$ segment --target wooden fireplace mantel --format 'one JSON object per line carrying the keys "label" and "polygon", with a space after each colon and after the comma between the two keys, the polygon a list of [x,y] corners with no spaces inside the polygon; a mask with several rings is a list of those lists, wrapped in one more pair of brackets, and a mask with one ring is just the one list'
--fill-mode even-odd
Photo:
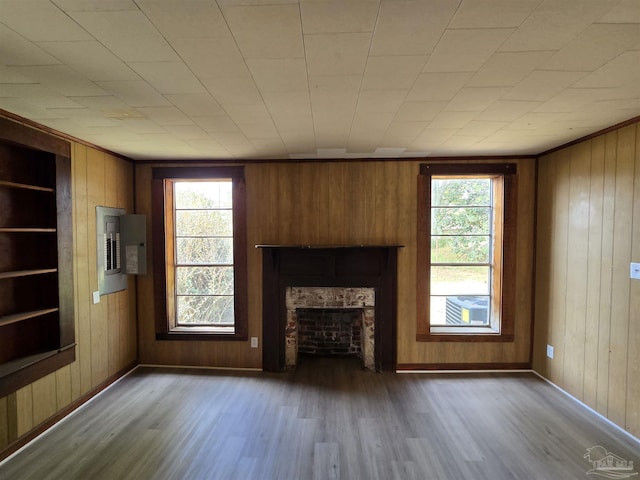
{"label": "wooden fireplace mantel", "polygon": [[375,368],[379,371],[396,371],[397,252],[401,245],[255,245],[263,251],[263,371],[283,371],[285,367],[285,331],[287,316],[285,301],[287,287],[374,287],[376,292],[375,307]]}

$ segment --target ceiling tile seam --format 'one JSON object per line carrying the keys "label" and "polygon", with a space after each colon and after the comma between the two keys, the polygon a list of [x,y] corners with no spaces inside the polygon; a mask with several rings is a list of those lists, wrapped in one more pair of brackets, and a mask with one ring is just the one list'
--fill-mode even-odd
{"label": "ceiling tile seam", "polygon": [[38,49],[45,55],[58,60],[59,63],[47,64],[19,64],[15,65],[9,64],[3,64],[7,67],[18,66],[23,67],[27,67],[34,66],[32,67],[43,66],[49,66],[64,65],[64,63],[59,61],[56,57],[50,54],[41,48],[41,47],[37,44],[41,42],[33,42],[19,32],[12,28],[8,25],[0,21],[0,24],[18,36],[26,42],[37,46]]}
{"label": "ceiling tile seam", "polygon": [[[248,142],[251,142],[244,132],[232,117],[224,106],[202,81],[200,77],[195,73],[189,65],[174,47],[172,43],[148,16],[137,4],[134,0],[132,0],[142,15],[147,19],[154,29],[163,39],[185,67],[194,77],[197,81],[211,97],[219,105],[226,115]],[[143,78],[142,79],[146,84],[160,95],[175,108],[185,115],[187,118],[191,119],[191,117],[162,93],[158,91]],[[221,16],[230,32],[231,36],[236,47],[240,53],[239,47],[222,9],[216,1],[216,5],[220,11]],[[179,63],[174,61],[164,61],[162,62],[130,62],[133,63]],[[243,62],[251,76],[251,72],[246,64],[246,60],[243,55]],[[221,143],[221,147],[230,155],[234,155],[225,148]],[[209,138],[216,141],[215,138],[211,137],[210,132],[205,131]],[[254,85],[259,92],[253,77],[252,78]],[[130,68],[129,62],[123,62]],[[133,72],[140,76],[135,70]],[[197,123],[193,122],[194,126]]]}
{"label": "ceiling tile seam", "polygon": [[[316,123],[315,118],[311,92],[312,88],[311,88],[309,72],[309,66],[307,62],[306,45],[305,38],[304,25],[302,16],[302,12],[300,6],[300,2],[298,2],[298,8],[301,30],[302,40],[302,44],[305,69],[305,73],[307,80],[307,94],[311,116],[311,120],[313,127],[313,143],[317,154],[318,146],[318,141],[317,143],[318,136]],[[285,149],[287,146],[285,142]],[[308,153],[314,153],[313,151]],[[291,155],[291,152],[288,154]]]}
{"label": "ceiling tile seam", "polygon": [[[362,87],[365,77],[369,58],[384,57],[390,55],[371,55],[373,43],[380,17],[383,1],[379,1],[375,20],[371,34],[368,50],[363,72],[358,90],[356,102],[347,139],[347,146],[351,137],[351,136],[362,92]],[[421,74],[418,74],[409,88],[402,101],[401,105],[405,103],[407,98],[418,79]],[[387,126],[382,136],[383,138],[387,133],[391,125],[399,113],[399,108]],[[425,61],[419,71],[423,70],[431,55],[431,54],[425,55]],[[416,55],[398,55],[396,56],[408,57],[412,57]],[[460,0],[456,9],[457,10],[460,6],[463,0]]]}
{"label": "ceiling tile seam", "polygon": [[[173,105],[168,99],[151,85],[134,70],[130,67],[129,63],[123,60],[112,50],[72,17],[68,12],[56,4],[52,2],[55,7],[65,16],[99,44],[112,54],[127,68],[149,87]],[[71,70],[78,74],[101,90],[104,90],[97,82],[88,78],[62,61],[60,64],[53,64],[53,66],[58,65],[64,65]],[[131,108],[137,111],[137,108],[147,108],[145,107],[134,107],[128,104],[124,99],[117,95],[111,94],[105,90],[105,95],[97,95],[99,96],[115,96]],[[147,19],[154,28],[167,43],[170,47],[171,45],[146,15],[136,4],[138,9]],[[73,95],[73,97],[92,97],[96,95]],[[29,42],[39,47],[39,43],[56,43],[54,42],[41,42]],[[60,61],[56,56],[43,50],[44,53]],[[79,40],[70,42],[74,43],[80,43],[88,41],[86,40]],[[125,11],[129,12],[134,10],[110,10],[110,12],[117,11]],[[90,108],[90,110],[102,115],[100,111]],[[162,128],[163,127],[145,116],[150,121]],[[15,33],[26,39],[27,38],[15,31]],[[101,83],[107,83],[111,81],[101,81]],[[67,98],[72,99],[67,95],[63,95]],[[115,79],[113,82],[117,82]]]}
{"label": "ceiling tile seam", "polygon": [[[280,140],[286,149],[287,147],[280,130],[267,103],[264,98],[262,90],[260,89],[246,60],[251,60],[254,58],[247,58],[242,52],[236,38],[235,34],[230,25],[223,9],[216,0],[216,4],[229,31],[234,44],[240,53],[244,65],[247,70],[265,109],[268,113],[272,124],[277,132]],[[251,145],[256,148],[251,140],[229,113],[227,109],[215,96],[207,87],[203,85],[206,89],[221,107],[234,124]],[[297,7],[300,24],[300,33],[304,53],[304,36],[300,6],[298,1]],[[308,83],[308,72],[306,66],[306,54],[301,57],[288,57],[293,59],[302,58],[305,62],[305,72],[307,76],[307,85]],[[284,2],[282,3],[273,3],[268,5],[291,5]],[[269,60],[269,58],[261,57],[255,59],[262,60]],[[275,58],[271,60],[281,60],[281,58]],[[308,90],[309,100],[310,104],[310,93]],[[314,134],[314,144],[315,142],[315,132]]]}
{"label": "ceiling tile seam", "polygon": [[[501,44],[495,48],[493,52],[487,58],[475,71],[463,72],[458,73],[469,73],[471,74],[459,91],[466,87],[471,81],[475,74],[486,65],[494,54],[499,51],[500,47],[505,44],[518,29],[513,27],[483,28],[455,28],[450,27],[463,2],[460,1],[454,12],[451,15],[437,42],[435,44],[431,52],[426,57],[425,63],[420,71],[423,71],[434,51],[438,48],[445,34],[449,30],[510,30],[511,34],[505,37]],[[496,99],[488,106],[483,110],[476,113],[463,127],[459,127],[458,131],[472,121],[491,105],[502,98],[502,96]],[[427,125],[418,136],[422,135],[435,121],[435,116]],[[420,76],[420,73],[416,78],[405,98],[404,104],[408,95],[414,87]],[[445,111],[448,106],[453,102],[455,94],[443,108],[441,111]],[[391,123],[393,123],[399,112],[396,112]],[[430,73],[451,73],[449,72],[427,72]],[[386,134],[391,126],[390,124],[385,133]]]}

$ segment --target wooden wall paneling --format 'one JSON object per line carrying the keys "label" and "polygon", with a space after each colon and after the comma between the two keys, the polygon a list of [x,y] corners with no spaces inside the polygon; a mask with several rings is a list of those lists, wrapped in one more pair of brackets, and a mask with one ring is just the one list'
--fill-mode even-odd
{"label": "wooden wall paneling", "polygon": [[13,442],[18,436],[18,432],[17,403],[17,394],[18,393],[14,392],[5,397],[7,405],[7,437],[9,443]]}
{"label": "wooden wall paneling", "polygon": [[587,291],[588,265],[585,260],[588,256],[588,246],[590,171],[591,162],[590,141],[573,146],[569,151],[570,157],[569,204],[568,219],[567,246],[567,260],[564,353],[563,373],[565,389],[571,394],[579,398],[583,397],[584,376],[586,297]]}
{"label": "wooden wall paneling", "polygon": [[374,180],[374,173],[365,162],[354,163],[350,171],[350,176],[347,185],[347,195],[350,205],[354,205],[358,218],[354,219],[355,223],[352,228],[352,232],[351,236],[357,244],[365,244],[372,236],[374,204],[373,203],[374,193],[371,185]]}
{"label": "wooden wall paneling", "polygon": [[0,398],[0,450],[6,447],[9,443],[9,405],[8,396]]}
{"label": "wooden wall paneling", "polygon": [[[105,162],[104,153],[89,149],[87,157],[87,176],[88,210],[87,224],[88,228],[88,255],[90,292],[98,290],[97,277],[97,241],[95,232],[96,218],[96,206],[105,205]],[[108,361],[108,302],[106,297],[101,297],[100,304],[90,304],[91,337],[92,379],[92,387],[95,387],[108,377],[109,368]]]}
{"label": "wooden wall paneling", "polygon": [[397,292],[398,298],[397,305],[398,331],[397,335],[398,341],[397,353],[399,363],[409,363],[408,353],[414,350],[411,345],[415,343],[416,325],[416,295],[415,291],[416,279],[416,253],[415,249],[417,232],[416,226],[417,210],[417,183],[418,165],[409,162],[399,165],[398,189],[405,194],[398,195],[398,203],[397,207],[398,225],[401,230],[398,234],[397,243],[405,246],[398,249],[398,285]]}
{"label": "wooden wall paneling", "polygon": [[135,308],[137,318],[147,320],[137,322],[137,343],[138,359],[147,358],[146,362],[151,363],[147,353],[148,346],[151,334],[155,335],[155,317],[153,295],[153,264],[152,260],[154,245],[152,234],[151,215],[152,211],[150,190],[151,182],[151,167],[147,165],[135,166],[135,197],[136,213],[145,214],[147,218],[146,232],[147,236],[147,275],[142,276],[137,279]]}
{"label": "wooden wall paneling", "polygon": [[[327,180],[320,173],[320,164],[316,163],[298,167],[299,179],[296,188],[296,192],[298,199],[298,217],[300,221],[297,227],[293,227],[298,230],[297,234],[298,242],[303,243],[320,243],[320,228],[321,218],[331,218],[330,203],[327,201],[320,203],[320,188],[319,184],[324,184]],[[328,230],[322,235],[331,236],[330,230]]]}
{"label": "wooden wall paneling", "polygon": [[77,177],[78,173],[76,170],[76,158],[79,145],[74,143],[71,149],[72,207],[72,225],[73,247],[73,277],[74,321],[74,329],[76,337],[75,356],[76,360],[70,366],[70,383],[71,397],[70,401],[76,400],[80,395],[80,362],[79,345],[80,341],[79,326],[79,315],[78,310],[79,306],[78,295],[79,284],[78,279],[78,231],[80,228],[77,221],[78,209],[76,189]]}
{"label": "wooden wall paneling", "polygon": [[55,377],[56,397],[56,411],[71,403],[73,399],[72,394],[71,367],[72,366],[68,365],[54,372]]}
{"label": "wooden wall paneling", "polygon": [[[107,357],[108,375],[112,375],[119,370],[120,350],[120,324],[118,315],[119,311],[119,300],[123,296],[123,292],[118,292],[101,297],[101,302],[106,302],[106,313],[107,343],[108,353]],[[116,208],[124,207],[118,203],[117,160],[109,154],[104,154],[104,166],[105,170],[104,181],[104,199],[101,205]]]}
{"label": "wooden wall paneling", "polygon": [[552,184],[555,178],[555,172],[556,164],[547,158],[538,159],[538,199],[536,217],[536,263],[535,296],[534,345],[533,368],[542,375],[548,376],[549,364],[551,360],[546,357],[546,344],[549,334],[550,298],[551,294],[550,275],[551,235],[551,206],[553,202],[554,191]]}
{"label": "wooden wall paneling", "polygon": [[54,372],[32,383],[32,422],[35,427],[56,413],[57,409],[56,376]]}
{"label": "wooden wall paneling", "polygon": [[147,251],[147,275],[141,276],[138,280],[136,301],[137,317],[144,320],[138,323],[138,347],[139,357],[143,363],[157,363],[159,352],[164,350],[167,342],[155,342],[155,317],[153,295],[153,274],[154,276],[152,257],[154,245],[151,233],[151,196],[150,192],[151,180],[151,167],[147,165],[137,166],[135,178],[136,186],[136,209],[138,213],[147,215],[147,236],[148,240]]}
{"label": "wooden wall paneling", "polygon": [[[120,334],[118,343],[120,347],[118,352],[117,371],[134,362],[137,357],[136,353],[135,330],[135,311],[131,307],[131,301],[136,298],[136,277],[129,275],[127,281],[127,290],[117,297],[117,316],[115,321],[117,321]],[[137,213],[134,211],[133,170],[132,165],[126,162],[116,158],[115,172],[116,184],[116,203],[119,208],[124,208],[127,214]]]}
{"label": "wooden wall paneling", "polygon": [[555,201],[553,205],[552,232],[552,247],[550,261],[552,267],[550,279],[551,285],[550,338],[549,343],[554,346],[554,358],[550,365],[550,380],[564,385],[564,351],[566,307],[566,294],[568,221],[570,170],[570,152],[566,150],[553,155],[554,159],[549,160],[557,162],[555,185],[556,193]]}
{"label": "wooden wall paneling", "polygon": [[617,153],[613,248],[614,255],[612,285],[611,321],[609,384],[608,417],[619,425],[625,425],[627,376],[630,292],[629,265],[631,257],[632,234],[631,225],[633,202],[633,178],[635,158],[635,124],[621,129],[618,133],[618,144]]}
{"label": "wooden wall paneling", "polygon": [[611,307],[612,297],[611,293],[613,272],[613,254],[615,199],[616,177],[616,162],[618,135],[616,130],[605,135],[605,154],[603,180],[603,213],[601,259],[600,304],[599,313],[597,387],[596,410],[603,414],[608,416],[609,380],[610,351]]}
{"label": "wooden wall paneling", "polygon": [[[627,394],[626,403],[627,401],[626,429],[640,439],[640,316],[640,280],[632,280],[630,288],[630,318],[628,340],[628,349]],[[634,197],[632,226],[632,262],[640,262],[640,124],[636,124],[635,164],[634,171]]]}
{"label": "wooden wall paneling", "polygon": [[[284,170],[285,166],[279,165],[272,168],[265,168],[269,181],[266,189],[262,193],[263,197],[271,198],[272,212],[270,228],[271,242],[277,243],[281,238],[290,238],[290,232],[286,228],[287,224],[283,222],[281,217],[285,216],[288,211],[290,216],[294,213],[288,210],[283,210],[287,205],[287,201],[293,202],[292,191],[289,187],[289,180],[284,178]],[[278,192],[277,196],[270,194],[275,187]],[[288,208],[292,208],[291,203]]]}
{"label": "wooden wall paneling", "polygon": [[[247,231],[250,250],[257,243],[303,244],[320,243],[340,244],[349,243],[360,244],[399,243],[407,246],[399,252],[398,267],[400,287],[398,302],[400,312],[398,345],[405,345],[399,351],[399,360],[408,363],[470,363],[480,358],[482,362],[497,361],[513,364],[515,358],[528,359],[530,332],[530,321],[526,315],[517,345],[427,345],[415,342],[415,257],[417,174],[419,162],[385,160],[362,162],[292,163],[253,163],[246,165],[249,222]],[[140,323],[140,358],[143,363],[167,363],[185,362],[216,366],[260,366],[261,349],[250,349],[247,342],[188,342],[156,342],[152,323],[153,311],[149,301],[154,293],[148,278],[138,278],[138,295]],[[255,297],[260,290],[262,254],[252,250],[249,256],[250,329],[261,330],[261,301]],[[140,165],[136,167],[137,212],[150,211],[150,165]],[[523,194],[533,195],[533,160],[528,160],[530,167],[523,175]],[[530,270],[519,278],[527,283],[522,287],[527,293],[520,298],[521,305],[528,310],[530,306]],[[530,237],[523,245],[521,255],[531,255],[532,247]],[[529,198],[521,200],[524,206],[533,208]],[[531,236],[531,218],[524,236]],[[531,264],[524,262],[522,268],[528,271]]]}
{"label": "wooden wall paneling", "polygon": [[[257,351],[250,354],[252,358],[257,357],[261,359],[262,352],[261,323],[260,323],[262,307],[262,268],[250,268],[251,265],[262,265],[262,252],[254,246],[260,244],[269,235],[267,230],[271,224],[271,202],[266,200],[260,201],[263,196],[261,192],[265,191],[266,175],[261,175],[255,166],[248,166],[245,170],[246,185],[256,185],[253,189],[248,188],[246,193],[247,209],[247,257],[248,269],[247,273],[248,303],[248,337],[255,337],[259,339]],[[264,218],[266,227],[263,231],[260,227],[259,218]]]}
{"label": "wooden wall paneling", "polygon": [[75,300],[75,307],[78,357],[76,362],[79,366],[79,390],[76,398],[88,392],[92,387],[91,335],[90,309],[91,289],[89,275],[89,265],[95,261],[89,255],[89,237],[92,231],[89,221],[89,212],[90,208],[88,200],[87,183],[87,147],[75,143],[73,163],[75,178],[73,191],[75,210],[76,235],[74,244],[76,249],[75,268],[75,277],[77,284],[77,292]]}
{"label": "wooden wall paneling", "polygon": [[385,173],[384,162],[375,162],[372,166],[372,171],[375,175],[374,200],[373,204],[374,208],[374,212],[371,218],[373,227],[372,231],[373,235],[370,241],[375,244],[383,244],[386,234],[385,230],[386,212],[386,206],[388,201],[387,192],[389,185]]}
{"label": "wooden wall paneling", "polygon": [[[519,363],[530,363],[532,354],[532,342],[531,342],[533,315],[534,256],[532,254],[535,242],[534,220],[536,213],[536,186],[535,182],[536,168],[536,163],[532,161],[518,163],[518,175],[520,179],[518,183],[518,204],[517,233],[518,243],[526,247],[518,249],[516,260],[517,267],[516,272],[516,284],[523,287],[516,290],[516,309],[519,313],[519,327],[515,329],[515,342],[510,344],[504,344],[493,350],[497,352],[502,349],[500,359],[510,358]],[[512,351],[515,345],[520,347]],[[496,358],[496,362],[502,361]]]}
{"label": "wooden wall paneling", "polygon": [[[277,192],[278,198],[277,216],[280,229],[278,233],[292,243],[304,243],[310,232],[307,232],[304,240],[302,233],[308,224],[309,218],[317,214],[317,210],[313,210],[314,213],[303,215],[302,199],[300,198],[301,182],[301,172],[302,166],[298,164],[292,167],[290,172],[286,172],[287,168],[284,164],[277,167],[278,173],[276,181],[269,193]],[[312,195],[305,195],[306,199]],[[306,194],[311,192],[305,189]],[[272,189],[275,185],[278,189]]]}
{"label": "wooden wall paneling", "polygon": [[601,274],[601,265],[603,222],[605,142],[603,135],[595,138],[590,142],[591,166],[590,170],[588,236],[587,270],[584,358],[583,377],[583,401],[592,408],[597,408],[598,359],[599,355],[598,344]]}
{"label": "wooden wall paneling", "polygon": [[15,413],[16,422],[15,426],[16,438],[28,432],[35,426],[33,422],[33,395],[32,384],[15,391],[15,407],[16,415]]}
{"label": "wooden wall paneling", "polygon": [[315,181],[316,191],[310,192],[314,198],[312,202],[316,205],[317,211],[324,211],[316,220],[314,240],[315,243],[341,243],[340,238],[344,236],[343,222],[344,216],[344,204],[342,201],[342,193],[339,187],[340,179],[336,176],[338,171],[335,167],[340,164],[323,165],[315,163],[316,168],[311,171],[311,176],[317,175],[317,178],[326,178],[327,174],[333,177],[332,181]]}

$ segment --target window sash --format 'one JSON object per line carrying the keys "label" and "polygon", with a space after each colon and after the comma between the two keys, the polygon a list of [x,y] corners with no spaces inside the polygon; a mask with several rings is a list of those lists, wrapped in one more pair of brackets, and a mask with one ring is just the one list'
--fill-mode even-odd
{"label": "window sash", "polygon": [[[418,289],[417,302],[417,329],[416,340],[421,341],[513,341],[515,302],[514,288],[502,289],[502,285],[513,285],[515,281],[515,224],[517,215],[517,177],[516,165],[512,163],[435,163],[421,164],[418,179],[418,252],[417,264],[418,274],[417,285]],[[491,306],[493,325],[488,327],[460,327],[452,325],[444,326],[431,325],[430,318],[431,283],[430,279],[431,259],[431,181],[433,177],[444,177],[472,178],[481,175],[490,176],[497,179],[492,190],[495,197],[494,206],[494,218],[490,223],[499,229],[495,237],[501,241],[495,241],[491,247],[492,262],[449,262],[443,261],[433,262],[434,267],[438,266],[493,265],[491,274],[493,287]],[[503,222],[496,222],[495,218],[501,218]]]}
{"label": "window sash", "polygon": [[[463,180],[488,180],[487,202],[480,205],[470,204],[460,207],[459,202],[444,206],[431,204],[431,225],[430,238],[487,238],[486,252],[487,262],[443,262],[433,261],[433,251],[430,252],[430,264],[429,321],[430,327],[441,331],[454,330],[464,333],[464,329],[472,326],[496,330],[499,316],[491,307],[497,293],[493,288],[493,280],[495,268],[492,251],[495,238],[495,197],[494,193],[496,180],[494,176],[476,175],[462,178],[455,176],[439,176],[431,178],[431,185],[438,181],[442,186],[450,182],[451,186]],[[486,211],[486,219],[479,216],[479,221],[483,224],[481,230],[487,229],[486,233],[476,231],[471,224],[471,234],[465,230],[451,234],[441,233],[434,221],[437,212],[451,210],[446,215],[455,215],[459,210]],[[434,281],[438,271],[450,272],[454,276],[456,271],[464,272],[468,274],[475,271],[485,276],[483,287],[476,286],[470,287],[463,284],[471,282],[468,278],[463,282],[457,281],[446,290]],[[482,308],[473,300],[487,298],[486,312],[482,315]],[[473,314],[485,317],[483,324],[471,323]],[[463,323],[452,323],[459,321]],[[454,313],[459,313],[459,317]]]}

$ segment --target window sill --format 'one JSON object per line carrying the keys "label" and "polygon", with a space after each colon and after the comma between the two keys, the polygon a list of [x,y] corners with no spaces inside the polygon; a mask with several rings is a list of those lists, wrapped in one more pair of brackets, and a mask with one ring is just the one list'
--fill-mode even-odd
{"label": "window sill", "polygon": [[156,340],[197,341],[246,341],[248,338],[246,334],[235,331],[233,327],[228,328],[220,327],[215,328],[209,327],[179,327],[169,331],[156,333]]}
{"label": "window sill", "polygon": [[446,333],[418,333],[416,336],[416,341],[421,342],[514,342],[514,336],[510,335],[495,333],[486,333],[482,334],[470,333],[462,333],[452,334],[448,332]]}
{"label": "window sill", "polygon": [[201,326],[179,326],[170,329],[170,333],[174,332],[183,333],[201,333],[231,335],[235,334],[235,327],[231,326],[227,327]]}
{"label": "window sill", "polygon": [[456,335],[468,335],[472,334],[479,335],[500,335],[499,330],[486,326],[447,326],[444,325],[440,326],[430,326],[430,334],[435,335],[439,334]]}

